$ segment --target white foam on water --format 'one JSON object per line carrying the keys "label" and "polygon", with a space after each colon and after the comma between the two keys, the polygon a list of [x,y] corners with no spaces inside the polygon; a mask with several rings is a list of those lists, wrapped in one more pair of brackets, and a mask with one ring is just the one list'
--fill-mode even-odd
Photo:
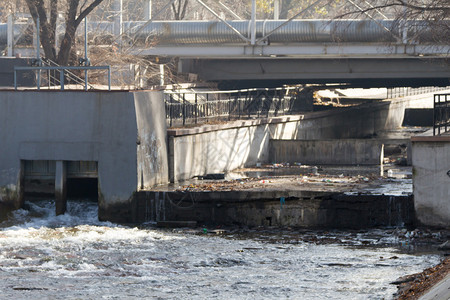
{"label": "white foam on water", "polygon": [[232,236],[202,235],[126,227],[97,220],[95,204],[73,203],[68,215],[54,216],[53,205],[44,203],[39,207],[32,206],[30,211],[17,211],[13,217],[16,224],[9,226],[4,222],[0,235],[0,288],[5,298],[23,299],[36,298],[69,299],[141,299],[151,297],[166,299],[287,299],[375,299],[390,298],[397,288],[389,283],[401,276],[418,272],[439,262],[439,255],[413,255],[403,254],[393,247],[362,247],[362,241],[375,245],[382,240],[390,242],[390,235],[382,230],[375,230],[368,234],[330,233],[322,236],[344,239],[359,247],[350,247],[337,244],[325,245],[290,240],[291,234],[279,234],[276,239],[272,233],[262,233],[240,239]]}

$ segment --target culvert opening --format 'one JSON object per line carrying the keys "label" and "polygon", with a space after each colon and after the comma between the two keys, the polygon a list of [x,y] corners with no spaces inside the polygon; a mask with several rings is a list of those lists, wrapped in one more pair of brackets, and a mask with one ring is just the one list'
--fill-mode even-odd
{"label": "culvert opening", "polygon": [[92,201],[98,201],[98,178],[67,178],[67,199],[86,199]]}

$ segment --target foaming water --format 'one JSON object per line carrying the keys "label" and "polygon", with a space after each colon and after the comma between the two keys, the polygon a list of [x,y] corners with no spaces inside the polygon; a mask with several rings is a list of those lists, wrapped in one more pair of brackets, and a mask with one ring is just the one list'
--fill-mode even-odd
{"label": "foaming water", "polygon": [[98,212],[97,203],[88,201],[67,202],[67,212],[63,215],[56,216],[55,211],[55,205],[53,200],[41,200],[27,203],[27,209],[20,209],[12,212],[10,217],[5,221],[0,224],[0,228],[5,228],[9,227],[18,229],[19,228],[34,228],[47,227],[54,228],[60,226],[74,226],[82,224],[96,225],[107,224],[112,227],[112,223],[103,223],[98,221]]}
{"label": "foaming water", "polygon": [[[418,272],[439,262],[439,255],[411,255],[400,252],[395,246],[396,241],[391,239],[391,233],[381,230],[349,234],[343,232],[311,234],[311,240],[306,239],[303,233],[297,232],[269,231],[246,234],[235,232],[226,235],[200,234],[201,230],[175,232],[150,229],[132,228],[98,221],[96,203],[77,202],[69,203],[67,215],[55,216],[53,203],[49,201],[30,204],[30,210],[18,210],[6,221],[1,224],[0,239],[0,289],[4,298],[27,299],[144,299],[148,298],[167,299],[286,299],[375,299],[390,298],[397,288],[389,283],[404,275]],[[376,247],[366,247],[367,243]]]}

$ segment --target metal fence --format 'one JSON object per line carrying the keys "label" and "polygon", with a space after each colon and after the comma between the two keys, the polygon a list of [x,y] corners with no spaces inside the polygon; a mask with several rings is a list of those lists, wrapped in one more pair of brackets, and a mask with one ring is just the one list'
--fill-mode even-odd
{"label": "metal fence", "polygon": [[441,129],[443,130],[442,134],[443,133],[447,132],[450,127],[450,94],[434,94],[434,102],[433,125],[433,135],[441,134]]}
{"label": "metal fence", "polygon": [[427,87],[419,87],[415,88],[409,87],[398,87],[388,88],[387,91],[387,98],[390,99],[400,97],[410,96],[422,94],[427,93],[431,93],[440,91],[448,89],[450,89],[450,87],[439,87],[429,86]]}
{"label": "metal fence", "polygon": [[166,118],[169,126],[178,126],[190,124],[204,123],[213,120],[223,120],[244,119],[284,115],[292,112],[295,100],[299,98],[300,92],[299,88],[285,87],[287,88],[261,88],[241,90],[221,91],[165,91]]}
{"label": "metal fence", "polygon": [[[17,72],[22,71],[35,71],[37,80],[36,81],[36,87],[39,91],[41,87],[41,82],[42,72],[45,71],[44,74],[48,76],[47,80],[50,88],[50,82],[56,82],[60,90],[64,90],[66,86],[66,80],[73,80],[74,75],[71,71],[77,70],[81,71],[85,71],[85,75],[89,70],[106,70],[108,79],[108,90],[111,90],[111,70],[110,66],[42,66],[26,67],[22,67],[14,66],[14,86],[16,90],[18,89]],[[89,86],[86,76],[83,83],[82,83],[87,91]],[[76,85],[81,83],[75,81]]]}

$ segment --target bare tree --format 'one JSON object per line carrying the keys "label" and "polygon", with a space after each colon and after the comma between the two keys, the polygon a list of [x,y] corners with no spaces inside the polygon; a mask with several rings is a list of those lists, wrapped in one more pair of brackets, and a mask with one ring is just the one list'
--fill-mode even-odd
{"label": "bare tree", "polygon": [[58,15],[58,9],[62,8],[62,3],[57,0],[44,2],[44,0],[25,0],[31,14],[35,23],[39,20],[40,30],[40,40],[46,57],[56,62],[60,65],[66,65],[69,63],[70,53],[75,41],[75,34],[78,27],[84,18],[96,8],[104,0],[68,0],[65,6],[65,31],[58,53],[55,46],[56,38],[56,26]]}
{"label": "bare tree", "polygon": [[190,0],[176,0],[172,5],[172,9],[174,16],[175,20],[180,20],[184,19],[189,1]]}
{"label": "bare tree", "polygon": [[406,38],[401,42],[414,43],[418,42],[433,45],[448,45],[450,42],[450,4],[448,0],[377,0],[369,2],[365,0],[346,0],[348,4],[342,6],[336,13],[336,18],[356,18],[367,17],[373,19],[377,19],[381,18],[394,20],[393,27],[393,32],[398,32],[398,36],[402,35],[401,31],[408,33]]}

